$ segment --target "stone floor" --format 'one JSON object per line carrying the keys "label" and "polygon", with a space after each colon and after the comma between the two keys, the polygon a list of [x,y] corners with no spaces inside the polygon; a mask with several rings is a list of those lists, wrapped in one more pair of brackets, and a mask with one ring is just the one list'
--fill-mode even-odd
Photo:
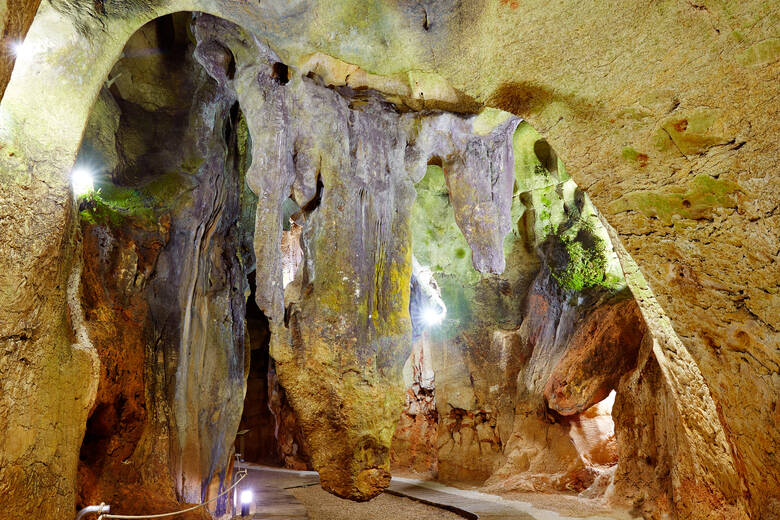
{"label": "stone floor", "polygon": [[249,489],[253,491],[255,505],[251,511],[251,516],[242,518],[270,520],[309,520],[305,506],[293,496],[287,488],[308,485],[316,485],[320,482],[315,472],[290,472],[255,466],[248,466],[249,471],[247,476],[239,486],[239,496],[241,490]]}
{"label": "stone floor", "polygon": [[[564,516],[556,512],[538,508],[528,502],[509,500],[475,491],[457,489],[434,482],[394,477],[388,490],[389,494],[409,499],[441,509],[441,518],[453,518],[453,514],[471,520],[573,520],[577,519],[598,520],[628,519],[632,517],[618,511],[605,515],[586,514],[570,516]],[[295,471],[248,464],[243,464],[250,472],[239,488],[251,487],[254,491],[255,506],[251,516],[243,517],[258,520],[310,520],[306,508],[293,494],[295,489],[318,485],[319,481],[316,472]],[[364,518],[350,515],[360,514],[350,511],[349,517],[360,520]],[[375,512],[365,517],[376,518]],[[393,520],[396,516],[389,515],[388,519]],[[318,518],[323,518],[321,511]]]}

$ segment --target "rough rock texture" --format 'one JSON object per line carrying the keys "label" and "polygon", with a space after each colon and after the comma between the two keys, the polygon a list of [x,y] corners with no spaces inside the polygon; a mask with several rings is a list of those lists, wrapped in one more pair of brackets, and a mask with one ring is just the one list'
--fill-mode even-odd
{"label": "rough rock texture", "polygon": [[[410,320],[408,312],[411,257],[408,217],[413,195],[412,180],[419,179],[430,157],[443,156],[452,164],[456,214],[465,237],[472,242],[474,266],[487,272],[504,270],[503,239],[510,226],[511,189],[513,177],[512,133],[519,121],[513,118],[482,136],[469,131],[473,121],[447,114],[422,117],[400,114],[374,95],[332,89],[279,65],[271,52],[250,43],[228,24],[203,16],[198,25],[202,61],[217,60],[228,47],[237,61],[235,80],[223,79],[234,88],[246,115],[254,150],[247,182],[266,203],[258,206],[255,247],[258,269],[258,304],[271,320],[273,355],[279,377],[295,410],[324,487],[341,496],[362,500],[369,499],[389,483],[389,447],[402,404],[401,367],[409,352]],[[289,194],[308,213],[302,231],[303,261],[294,281],[283,290],[282,222],[284,201]]]}
{"label": "rough rock texture", "polygon": [[[635,508],[645,509],[645,517],[664,519],[666,498],[671,494],[674,514],[695,519],[702,511],[708,511],[712,518],[748,518],[742,503],[734,498],[745,492],[729,457],[726,433],[718,427],[717,418],[720,414],[703,382],[703,376],[690,354],[671,330],[670,321],[651,294],[646,280],[620,243],[616,249],[651,335],[652,355],[642,362],[628,381],[622,379],[620,387],[630,389],[637,399],[627,399],[617,407],[635,418],[633,424],[627,421],[623,423],[628,432],[621,432],[621,424],[616,424],[616,434],[619,440],[623,434],[638,450],[624,461],[627,472],[616,471],[616,488],[629,487],[655,470],[662,476],[668,463],[670,478],[648,483],[647,489],[660,489],[660,494],[638,495]],[[637,436],[635,424],[645,424],[649,394],[653,394],[658,417],[652,419],[653,428],[641,429]],[[688,393],[692,387],[702,390],[693,396]],[[664,447],[655,453],[651,445]],[[646,382],[643,377],[645,369],[649,373]],[[647,339],[642,349],[647,352]],[[658,499],[658,509],[652,503]],[[681,503],[680,496],[687,497]],[[695,397],[694,406],[689,405]]]}
{"label": "rough rock texture", "polygon": [[239,430],[240,434],[236,442],[236,449],[245,461],[270,465],[279,465],[282,459],[277,448],[275,418],[269,402],[271,391],[269,387],[269,358],[268,349],[270,337],[267,320],[256,307],[252,311],[253,303],[251,297],[247,302],[247,333],[251,350],[246,392]]}
{"label": "rough rock texture", "polygon": [[[261,199],[256,220],[257,302],[271,323],[271,351],[279,378],[295,411],[324,488],[336,494],[358,500],[370,499],[389,484],[388,449],[403,397],[400,370],[409,349],[408,287],[410,260],[407,224],[403,219],[414,195],[404,165],[405,140],[397,113],[370,99],[358,109],[350,109],[350,99],[307,78],[278,76],[273,54],[259,46],[247,43],[237,30],[212,18],[202,17],[197,30],[201,60],[210,60],[221,49],[230,48],[236,60],[235,88],[252,136],[252,162],[247,181]],[[318,206],[309,213],[303,230],[304,260],[297,277],[283,294],[281,242],[282,203],[291,193],[302,208],[317,196]]]}
{"label": "rough rock texture", "polygon": [[435,478],[438,473],[438,462],[436,441],[438,436],[438,413],[436,409],[433,388],[424,388],[416,380],[407,391],[405,404],[393,437],[390,454],[390,460],[393,473],[403,475],[410,473],[419,478]]}
{"label": "rough rock texture", "polygon": [[[478,104],[489,103],[525,117],[542,132],[616,232],[615,243],[623,243],[646,277],[647,287],[636,287],[643,313],[658,346],[652,350],[675,407],[662,409],[669,421],[682,420],[678,441],[687,447],[670,463],[686,476],[672,480],[680,514],[703,519],[713,515],[700,501],[730,513],[730,506],[758,518],[778,516],[780,471],[777,463],[778,419],[777,227],[777,139],[778,9],[774,2],[595,3],[587,8],[568,3],[496,1],[370,4],[320,2],[258,5],[249,10],[231,1],[207,0],[196,3],[184,0],[156,2],[44,2],[27,37],[50,44],[18,62],[1,104],[3,120],[2,204],[7,233],[3,235],[2,298],[3,349],[21,354],[3,359],[13,393],[3,392],[0,410],[41,410],[34,420],[2,412],[3,467],[20,475],[7,504],[22,505],[42,481],[52,490],[51,511],[68,509],[78,440],[89,405],[89,391],[73,387],[99,377],[68,336],[64,281],[73,264],[73,212],[65,175],[73,161],[90,106],[130,34],[148,20],[169,11],[200,8],[238,22],[273,46],[287,63],[307,62],[316,51],[337,57],[374,74],[406,78],[402,83],[415,98],[430,98],[426,93],[461,90]],[[15,444],[20,425],[54,433],[49,446],[30,457],[31,443]],[[49,361],[60,355],[65,360],[52,375]],[[55,394],[76,408],[60,409]],[[50,428],[54,416],[63,428]]]}
{"label": "rough rock texture", "polygon": [[[5,497],[0,506],[0,515],[11,520],[27,518],[31,512],[53,518],[64,518],[72,513],[75,502],[75,481],[79,450],[89,412],[95,397],[100,369],[99,359],[87,336],[78,300],[79,261],[70,257],[76,252],[77,237],[73,231],[73,202],[65,186],[59,191],[46,184],[56,163],[40,164],[21,171],[7,163],[4,153],[0,184],[0,217],[6,230],[0,239],[4,253],[0,257],[0,333],[3,354],[0,359],[0,492]],[[51,237],[59,237],[53,244]]]}
{"label": "rough rock texture", "polygon": [[[435,379],[427,336],[424,330],[424,324],[416,324],[415,316],[422,311],[414,305],[416,292],[423,292],[416,288],[415,278],[413,274],[411,288],[412,296],[410,312],[414,329],[412,351],[404,367],[404,383],[407,389],[404,407],[392,441],[390,454],[391,464],[394,472],[412,472],[418,477],[436,477],[438,468],[437,445],[438,414],[435,399]],[[423,306],[429,302],[424,297]]]}
{"label": "rough rock texture", "polygon": [[[514,158],[511,137],[520,120],[516,118],[510,118],[486,135],[479,135],[474,132],[472,120],[447,114],[422,119],[411,154],[420,154],[431,162],[435,161],[447,172],[446,181],[456,222],[470,246],[474,268],[479,272],[501,274],[506,268],[503,247],[504,238],[512,228],[511,213],[514,173]],[[410,174],[416,183],[425,175],[425,170],[419,167]]]}
{"label": "rough rock texture", "polygon": [[[545,141],[529,126],[499,113],[486,112],[469,121],[472,143],[488,127],[494,145],[501,149],[510,145],[514,164],[509,167],[514,182],[502,192],[495,186],[496,200],[510,201],[507,215],[512,231],[494,254],[505,260],[506,270],[500,275],[485,275],[475,270],[466,239],[469,230],[458,226],[455,192],[463,189],[451,181],[450,164],[432,165],[416,187],[418,197],[412,210],[413,248],[416,256],[431,269],[448,309],[444,323],[431,329],[419,344],[430,365],[438,411],[437,448],[438,477],[443,480],[481,483],[488,479],[492,490],[583,490],[594,481],[597,465],[615,464],[614,443],[609,413],[596,416],[590,407],[607,396],[624,373],[632,370],[644,329],[637,305],[626,291],[615,255],[606,242],[607,235],[587,198],[571,180]],[[417,429],[397,431],[399,449],[416,441]],[[469,163],[451,154],[449,164]]]}
{"label": "rough rock texture", "polygon": [[[144,296],[144,289],[153,271],[161,250],[167,242],[170,219],[165,219],[160,226],[144,229],[142,223],[112,228],[106,222],[101,224],[85,222],[82,229],[83,236],[84,268],[82,275],[82,300],[85,312],[85,323],[101,361],[101,369],[95,406],[90,415],[80,452],[78,504],[109,503],[118,511],[127,509],[128,503],[133,504],[143,492],[140,482],[139,468],[128,464],[147,425],[147,395],[144,377],[147,329],[150,325],[149,306]],[[167,506],[175,502],[169,494]]]}
{"label": "rough rock texture", "polygon": [[[513,427],[504,449],[505,463],[488,481],[488,488],[495,490],[543,491],[553,489],[561,491],[582,491],[592,485],[597,474],[593,466],[604,462],[593,456],[592,449],[585,451],[578,444],[579,432],[569,430],[579,427],[585,419],[578,416],[572,420],[556,414],[574,415],[584,411],[607,396],[617,383],[616,374],[625,373],[633,368],[645,328],[635,302],[624,294],[611,295],[600,290],[586,292],[573,304],[561,294],[545,263],[528,296],[526,317],[518,331],[519,340],[527,361],[518,367]],[[590,350],[594,359],[601,359],[598,363],[584,363],[578,358]],[[600,323],[601,330],[594,333],[594,328]],[[602,351],[593,351],[593,345]]]}
{"label": "rough rock texture", "polygon": [[[274,360],[269,356],[270,333],[268,321],[256,305],[253,292],[247,303],[247,326],[251,347],[251,360],[243,411],[239,431],[247,430],[236,442],[243,459],[250,462],[272,465],[281,465],[291,469],[310,470],[310,457],[305,446],[297,418],[276,375]],[[254,287],[254,274],[250,278],[250,285]]]}
{"label": "rough rock texture", "polygon": [[550,409],[567,416],[581,413],[607,397],[612,389],[616,388],[620,377],[633,369],[636,361],[638,349],[645,330],[639,309],[632,297],[598,306],[591,312],[585,314],[569,341],[569,347],[553,369],[544,388],[544,396]]}
{"label": "rough rock texture", "polygon": [[295,411],[286,396],[285,392],[280,383],[275,370],[273,360],[271,359],[271,367],[268,372],[269,406],[274,417],[276,448],[281,456],[283,465],[289,469],[304,470],[312,470],[310,450],[307,445]]}
{"label": "rough rock texture", "polygon": [[[240,115],[230,94],[220,90],[193,59],[185,37],[187,17],[166,17],[140,31],[129,41],[127,56],[114,67],[113,77],[130,77],[133,81],[113,86],[114,95],[104,90],[95,108],[78,162],[104,171],[96,192],[82,200],[80,214],[85,241],[82,286],[87,329],[102,362],[96,405],[90,416],[81,452],[80,504],[110,502],[115,513],[158,513],[177,509],[179,502],[198,503],[226,488],[235,434],[243,405],[247,365],[244,330],[246,269],[251,266],[251,227],[240,220],[245,206],[254,207],[254,199],[243,191]],[[213,505],[215,513],[225,512],[226,498]],[[148,49],[162,49],[163,53],[149,53]],[[155,87],[145,88],[145,77]]]}

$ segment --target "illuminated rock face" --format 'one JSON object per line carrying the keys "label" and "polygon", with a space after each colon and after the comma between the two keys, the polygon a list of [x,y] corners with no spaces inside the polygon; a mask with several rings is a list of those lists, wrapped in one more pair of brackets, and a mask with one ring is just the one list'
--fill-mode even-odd
{"label": "illuminated rock face", "polygon": [[12,72],[16,56],[23,52],[22,43],[38,8],[40,0],[7,0],[0,8],[0,32],[3,36],[3,48],[0,54],[0,98],[1,98]]}

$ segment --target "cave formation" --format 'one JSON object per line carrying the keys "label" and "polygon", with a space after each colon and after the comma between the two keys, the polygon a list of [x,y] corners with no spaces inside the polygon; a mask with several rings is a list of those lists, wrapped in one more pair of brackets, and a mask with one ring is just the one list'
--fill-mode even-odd
{"label": "cave formation", "polygon": [[0,77],[0,382],[0,519],[73,518],[81,508],[105,502],[114,514],[151,515],[207,503],[183,519],[230,518],[236,513],[233,488],[239,467],[315,471],[324,491],[367,508],[397,477],[534,504],[541,519],[555,511],[567,518],[780,519],[780,405],[778,151],[780,75],[780,8],[771,2],[566,5],[502,0],[373,3],[337,2],[8,0],[0,9],[4,32]]}

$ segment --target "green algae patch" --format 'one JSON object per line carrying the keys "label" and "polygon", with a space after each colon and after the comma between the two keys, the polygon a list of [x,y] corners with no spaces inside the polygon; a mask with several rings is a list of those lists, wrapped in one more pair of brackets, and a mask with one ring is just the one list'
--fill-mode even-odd
{"label": "green algae patch", "polygon": [[558,284],[565,289],[575,291],[580,291],[586,288],[605,284],[605,278],[607,262],[606,249],[604,241],[595,235],[587,225],[583,225],[574,237],[568,234],[552,235],[551,239],[556,242],[553,247],[563,254],[560,262],[552,270],[551,274]]}
{"label": "green algae patch", "polygon": [[725,180],[716,179],[707,175],[702,174],[697,176],[692,180],[687,189],[680,191],[673,188],[659,191],[640,191],[627,194],[609,205],[609,210],[613,214],[631,210],[639,212],[649,218],[657,218],[666,224],[671,225],[675,214],[684,219],[695,220],[709,218],[714,208],[733,208],[737,207],[736,193],[743,191],[738,184]]}
{"label": "green algae patch", "polygon": [[772,63],[780,58],[780,38],[769,38],[753,45],[743,52],[738,58],[738,62],[742,65],[748,67],[758,67]]}
{"label": "green algae patch", "polygon": [[403,261],[396,261],[387,266],[382,261],[376,263],[375,270],[375,282],[377,286],[374,295],[372,319],[378,335],[382,337],[403,335],[409,331],[411,324],[408,306],[410,299],[410,281],[412,274],[411,252],[404,248],[398,252],[396,258],[403,258]]}
{"label": "green algae patch", "polygon": [[735,136],[735,131],[728,123],[722,110],[703,107],[676,112],[662,121],[653,138],[654,145],[660,151],[672,149],[672,144],[683,154],[688,155],[702,153],[711,147],[728,143]]}
{"label": "green algae patch", "polygon": [[488,107],[484,109],[473,119],[472,126],[473,130],[476,135],[485,136],[489,135],[493,130],[513,116],[511,113],[498,109]]}
{"label": "green algae patch", "polygon": [[513,147],[515,163],[515,190],[519,192],[525,192],[557,184],[559,180],[541,163],[534,150],[536,143],[542,139],[541,135],[526,122],[521,122],[513,135]]}
{"label": "green algae patch", "polygon": [[[570,178],[562,161],[551,150],[540,134],[533,127],[523,120],[518,126],[513,135],[513,148],[515,163],[515,192],[526,192],[555,185],[566,181]],[[547,157],[539,157],[538,151],[545,149]]]}
{"label": "green algae patch", "polygon": [[197,173],[204,161],[204,158],[200,157],[192,157],[183,160],[181,165],[182,171],[192,174]]}
{"label": "green algae patch", "polygon": [[161,206],[168,205],[177,199],[182,190],[187,184],[183,182],[183,177],[179,174],[174,172],[170,172],[155,178],[143,187],[139,188],[138,192],[145,201],[155,206]]}
{"label": "green algae patch", "polygon": [[421,264],[429,266],[435,272],[444,272],[456,277],[462,284],[475,284],[483,277],[473,266],[471,249],[456,222],[454,211],[449,199],[449,193],[441,167],[432,165],[427,168],[425,177],[415,186],[417,194],[411,215],[412,241],[412,251]]}
{"label": "green algae patch", "polygon": [[246,119],[242,111],[239,111],[239,117],[236,126],[237,146],[239,158],[239,163],[240,171],[245,174],[251,163],[251,152],[252,146],[251,141],[251,137]]}
{"label": "green algae patch", "polygon": [[617,113],[617,117],[623,119],[628,119],[638,121],[651,116],[653,114],[645,108],[634,106],[630,107],[626,107],[622,109]]}
{"label": "green algae patch", "polygon": [[631,161],[636,161],[638,157],[639,153],[634,149],[631,147],[624,147],[621,153],[621,156],[625,159]]}
{"label": "green algae patch", "polygon": [[80,205],[80,215],[83,220],[94,225],[106,225],[112,227],[120,226],[125,220],[130,219],[143,225],[152,224],[155,220],[155,209],[148,207],[141,193],[134,189],[110,185],[106,185],[90,193],[83,198]]}
{"label": "green algae patch", "polygon": [[647,154],[637,151],[633,147],[627,146],[622,149],[621,153],[621,157],[625,160],[630,162],[639,164],[641,166],[646,166],[649,158]]}
{"label": "green algae patch", "polygon": [[118,227],[128,220],[142,227],[153,228],[157,226],[161,214],[175,207],[177,199],[188,185],[183,176],[177,173],[167,173],[154,179],[142,187],[137,188],[118,186],[108,182],[101,183],[97,188],[80,199],[80,216],[83,221],[95,225],[107,225],[111,227]]}

